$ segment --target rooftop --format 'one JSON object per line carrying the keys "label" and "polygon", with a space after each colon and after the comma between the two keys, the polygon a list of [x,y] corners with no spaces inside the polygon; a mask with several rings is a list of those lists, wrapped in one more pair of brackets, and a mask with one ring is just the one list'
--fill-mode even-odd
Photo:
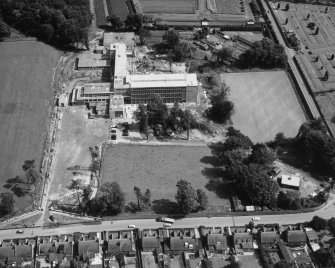
{"label": "rooftop", "polygon": [[120,42],[125,43],[125,44],[127,48],[134,47],[136,38],[134,33],[132,32],[104,32],[103,41],[103,43],[104,47],[109,48],[111,44],[118,43]]}
{"label": "rooftop", "polygon": [[11,246],[7,246],[5,247],[0,247],[0,260],[3,260],[7,258],[13,258],[14,256],[14,248]]}
{"label": "rooftop", "polygon": [[85,84],[83,92],[85,94],[103,93],[111,93],[111,84],[109,83],[89,83]]}
{"label": "rooftop", "polygon": [[95,253],[99,253],[99,243],[92,240],[90,241],[79,241],[78,246],[78,251],[79,255],[83,255],[83,257],[89,256],[89,258],[92,254],[94,255]]}
{"label": "rooftop", "polygon": [[280,236],[276,233],[278,232],[261,232],[260,237],[260,242],[263,243],[272,243],[279,242],[280,240]]}
{"label": "rooftop", "polygon": [[160,240],[158,236],[157,237],[153,236],[149,237],[143,237],[142,240],[142,247],[143,249],[148,248],[160,248]]}
{"label": "rooftop", "polygon": [[287,242],[306,242],[307,239],[306,236],[305,232],[298,230],[294,231],[288,231],[287,234]]}
{"label": "rooftop", "polygon": [[155,87],[153,88],[162,87],[179,87],[194,86],[198,86],[197,78],[195,73],[190,74],[159,74],[137,75],[126,75],[126,83],[130,85],[131,88],[146,88]]}
{"label": "rooftop", "polygon": [[132,242],[131,240],[127,239],[113,239],[108,241],[108,253],[116,253],[125,252],[129,252],[133,251]]}
{"label": "rooftop", "polygon": [[227,237],[225,235],[221,234],[208,234],[207,239],[207,243],[209,247],[214,247],[215,250],[222,249],[226,249],[227,247]]}
{"label": "rooftop", "polygon": [[106,55],[101,54],[87,53],[83,53],[78,56],[78,68],[87,68],[106,67],[111,66],[111,61],[110,59],[106,59]]}
{"label": "rooftop", "polygon": [[282,175],[281,180],[281,184],[295,187],[299,187],[300,185],[300,178],[296,176]]}
{"label": "rooftop", "polygon": [[127,74],[127,67],[128,61],[127,63],[126,45],[123,43],[115,43],[110,46],[110,50],[112,51],[116,51],[114,53],[114,78],[123,77],[125,77]]}

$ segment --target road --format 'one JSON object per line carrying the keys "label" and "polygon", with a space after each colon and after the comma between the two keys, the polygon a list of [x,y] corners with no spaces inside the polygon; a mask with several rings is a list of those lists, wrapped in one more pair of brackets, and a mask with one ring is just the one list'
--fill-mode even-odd
{"label": "road", "polygon": [[[16,234],[16,229],[0,230],[0,238],[13,238],[34,236],[66,234],[76,232],[97,232],[127,229],[129,224],[135,224],[137,228],[155,228],[162,227],[162,222],[157,222],[153,219],[131,219],[129,220],[114,221],[112,224],[110,221],[104,221],[100,224],[92,225],[74,224],[61,226],[57,228],[46,228],[42,227],[32,228],[25,228],[23,234]],[[264,224],[274,223],[283,224],[292,224],[301,222],[310,221],[315,215],[328,219],[335,216],[334,195],[331,195],[330,199],[324,207],[317,211],[309,213],[274,215],[260,215],[261,220],[255,223]],[[208,226],[235,226],[233,225],[241,226],[249,223],[251,219],[252,215],[248,216],[226,217],[212,217],[188,218],[176,219],[172,227],[197,227],[201,225]]]}

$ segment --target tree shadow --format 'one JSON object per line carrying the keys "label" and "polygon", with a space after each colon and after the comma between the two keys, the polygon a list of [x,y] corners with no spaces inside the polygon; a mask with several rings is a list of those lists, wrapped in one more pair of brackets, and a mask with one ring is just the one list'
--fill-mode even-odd
{"label": "tree shadow", "polygon": [[205,164],[209,164],[213,166],[214,167],[219,167],[220,165],[220,159],[219,161],[218,157],[214,156],[205,156],[201,158],[200,161]]}
{"label": "tree shadow", "polygon": [[12,191],[14,195],[15,195],[18,197],[22,197],[28,194],[30,194],[30,191],[29,184],[23,180],[23,179],[18,176],[15,177],[10,179],[9,179],[5,182],[7,182],[3,187]]}
{"label": "tree shadow", "polygon": [[223,175],[223,171],[222,168],[216,167],[214,167],[210,168],[206,167],[201,171],[203,175],[207,177],[209,179],[221,179]]}
{"label": "tree shadow", "polygon": [[157,200],[153,200],[152,205],[152,210],[157,214],[162,214],[169,215],[178,214],[179,212],[179,208],[177,203],[168,199],[161,199]]}
{"label": "tree shadow", "polygon": [[234,195],[235,190],[235,186],[233,182],[226,182],[224,181],[220,178],[210,178],[208,182],[205,186],[206,189],[213,192],[220,198],[224,199],[228,199],[233,195]]}
{"label": "tree shadow", "polygon": [[331,119],[331,123],[334,123],[335,125],[335,117],[334,115]]}

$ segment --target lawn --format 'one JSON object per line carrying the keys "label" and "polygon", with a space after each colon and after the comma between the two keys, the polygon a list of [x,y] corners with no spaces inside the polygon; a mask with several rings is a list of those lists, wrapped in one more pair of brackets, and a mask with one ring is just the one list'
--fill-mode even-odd
{"label": "lawn", "polygon": [[[0,145],[0,149],[2,153],[0,157],[0,188],[0,192],[8,191],[12,190],[17,195],[16,200],[15,207],[21,209],[31,204],[31,198],[25,192],[28,186],[24,183],[18,183],[17,180],[6,181],[20,175],[25,182],[25,178],[22,168],[23,161],[29,159],[34,159],[38,170],[39,169],[45,137],[45,130],[47,122],[48,111],[51,107],[52,99],[52,88],[51,88],[53,69],[57,64],[59,57],[59,52],[51,47],[35,41],[22,41],[20,42],[4,42],[0,43],[0,55],[1,59],[0,72],[0,118],[1,122],[0,137],[1,141]],[[2,187],[7,184],[6,188]]]}
{"label": "lawn", "polygon": [[124,22],[129,14],[128,9],[126,2],[126,0],[106,0],[108,9],[109,16],[115,15],[118,17]]}
{"label": "lawn", "polygon": [[146,13],[158,13],[179,14],[193,14],[195,11],[195,4],[194,0],[168,0],[170,1],[162,0],[140,0],[141,3],[143,7],[143,12]]}
{"label": "lawn", "polygon": [[160,213],[160,208],[167,206],[174,206],[177,182],[182,179],[190,182],[197,189],[203,189],[207,194],[209,198],[209,204],[213,206],[223,206],[228,204],[227,196],[223,191],[222,187],[218,187],[219,183],[219,179],[215,176],[217,171],[212,165],[211,150],[206,146],[194,146],[144,145],[120,145],[108,147],[104,154],[102,176],[102,183],[107,182],[117,181],[120,185],[126,195],[126,202],[136,201],[136,197],[133,190],[134,186],[140,187],[142,191],[150,189],[152,196],[154,211]]}
{"label": "lawn", "polygon": [[302,123],[306,121],[305,115],[287,76],[284,71],[272,71],[270,72],[226,73],[221,75],[222,80],[230,87],[230,98],[235,105],[235,113],[232,117],[233,126],[240,130],[245,134],[250,137],[253,142],[265,142],[273,139],[277,133],[282,132],[288,137],[294,137],[298,132],[298,130]]}

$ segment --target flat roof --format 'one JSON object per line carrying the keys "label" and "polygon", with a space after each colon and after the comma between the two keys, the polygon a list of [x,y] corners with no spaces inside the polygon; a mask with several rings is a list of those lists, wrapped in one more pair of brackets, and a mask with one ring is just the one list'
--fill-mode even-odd
{"label": "flat roof", "polygon": [[131,88],[142,88],[173,87],[179,87],[194,86],[198,86],[197,75],[194,73],[190,74],[159,74],[137,75],[126,75],[126,83],[130,85]]}
{"label": "flat roof", "polygon": [[106,67],[111,66],[111,60],[106,58],[106,55],[101,54],[87,53],[83,53],[85,54],[80,54],[78,57],[78,68],[97,67]]}
{"label": "flat roof", "polygon": [[282,175],[281,182],[281,184],[297,187],[301,186],[300,185],[300,178],[296,176]]}
{"label": "flat roof", "polygon": [[111,44],[118,43],[120,42],[125,43],[126,47],[134,47],[136,38],[134,32],[105,32],[103,36],[103,45],[104,47],[109,48]]}
{"label": "flat roof", "polygon": [[116,43],[115,44],[111,44],[110,49],[111,51],[115,51],[114,68],[114,77],[116,78],[122,76],[124,76],[123,77],[127,75],[127,67],[128,61],[127,63],[126,44]]}
{"label": "flat roof", "polygon": [[103,93],[109,93],[111,92],[110,87],[111,89],[111,84],[109,83],[88,83],[84,85],[83,89],[83,93],[86,94]]}

